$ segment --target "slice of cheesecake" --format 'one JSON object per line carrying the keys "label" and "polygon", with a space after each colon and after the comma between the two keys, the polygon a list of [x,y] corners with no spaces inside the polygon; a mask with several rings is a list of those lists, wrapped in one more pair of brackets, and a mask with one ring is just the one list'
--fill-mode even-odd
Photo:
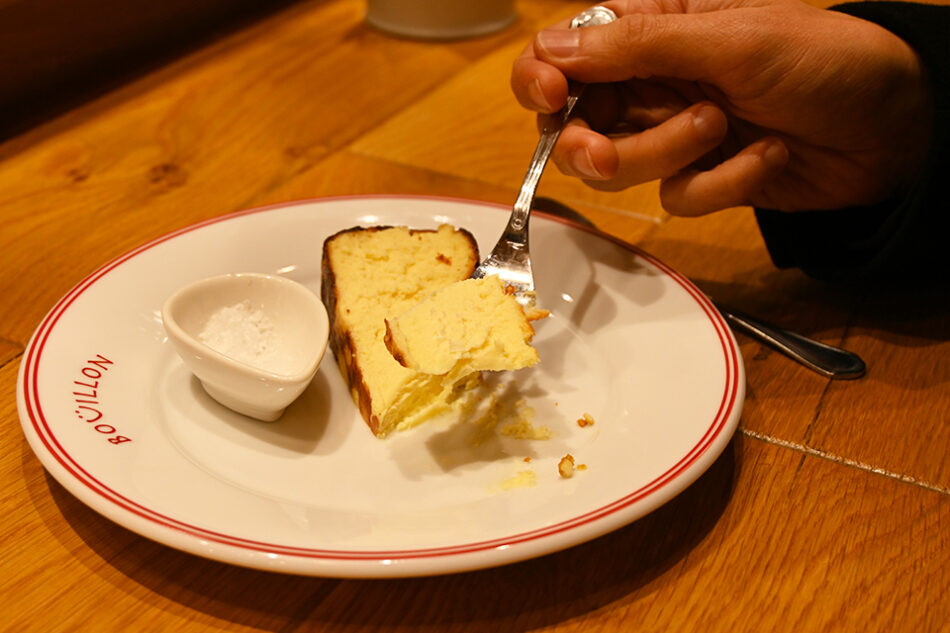
{"label": "slice of cheesecake", "polygon": [[405,367],[395,360],[384,343],[387,316],[402,314],[437,290],[469,277],[479,261],[477,243],[468,231],[444,225],[435,230],[414,230],[404,227],[358,227],[342,231],[326,239],[323,246],[321,295],[330,317],[330,346],[361,415],[376,436],[383,437],[396,428],[409,428],[447,409],[455,394],[456,382],[452,376],[429,374]]}

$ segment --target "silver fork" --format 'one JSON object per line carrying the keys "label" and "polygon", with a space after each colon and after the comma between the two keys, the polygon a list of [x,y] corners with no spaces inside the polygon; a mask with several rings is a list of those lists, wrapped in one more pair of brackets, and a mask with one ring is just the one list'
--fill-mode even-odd
{"label": "silver fork", "polygon": [[[473,273],[471,278],[480,278],[496,274],[504,285],[514,288],[516,298],[524,307],[534,307],[536,300],[534,281],[529,250],[529,235],[528,224],[532,203],[540,179],[552,151],[584,88],[584,84],[570,81],[569,92],[565,106],[544,128],[528,169],[507,225],[489,256],[483,260]],[[617,18],[614,12],[604,7],[596,6],[575,16],[570,24],[571,29],[610,23]]]}

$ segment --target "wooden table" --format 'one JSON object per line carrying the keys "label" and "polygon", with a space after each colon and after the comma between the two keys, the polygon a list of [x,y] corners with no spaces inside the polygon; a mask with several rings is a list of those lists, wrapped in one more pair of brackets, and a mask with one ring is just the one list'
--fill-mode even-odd
{"label": "wooden table", "polygon": [[879,291],[831,287],[771,266],[749,209],[738,209],[695,220],[672,219],[660,209],[654,184],[615,194],[595,192],[551,170],[542,180],[541,193],[574,205],[613,235],[637,244],[724,301],[789,328],[852,349],[868,362],[868,374],[858,381],[828,381],[748,338],[738,336],[747,372],[747,398],[739,430],[722,456],[695,484],[656,512],[611,534],[563,552],[500,568],[426,579],[350,580],[286,576],[235,567],[178,552],[119,527],[76,500],[42,468],[22,435],[15,400],[17,371],[30,335],[56,300],[96,268],[143,242],[201,220],[267,203],[343,194],[394,193],[445,195],[510,204],[536,139],[533,117],[519,108],[508,90],[509,65],[535,30],[586,5],[566,0],[523,0],[518,24],[495,36],[449,44],[397,40],[364,26],[360,0],[303,1],[241,28],[0,145],[0,394],[2,513],[0,520],[0,631],[370,631],[865,631],[937,631],[950,627],[950,303],[944,293],[924,289]]}

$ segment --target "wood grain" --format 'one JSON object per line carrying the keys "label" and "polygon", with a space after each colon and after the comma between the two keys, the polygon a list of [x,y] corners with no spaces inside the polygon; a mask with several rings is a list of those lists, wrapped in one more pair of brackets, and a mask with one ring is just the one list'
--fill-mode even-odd
{"label": "wood grain", "polygon": [[0,108],[5,113],[0,125],[0,140],[89,99],[191,48],[219,37],[241,24],[275,10],[290,1],[261,3],[244,0],[205,0],[197,3],[184,0],[167,0],[134,8],[113,0],[4,0],[0,5]]}
{"label": "wood grain", "polygon": [[18,343],[2,338],[0,338],[0,367],[16,359],[23,352],[23,346]]}
{"label": "wood grain", "polygon": [[[510,91],[508,77],[512,61],[530,40],[523,38],[503,47],[472,64],[465,72],[440,85],[397,115],[355,141],[349,149],[354,152],[405,164],[518,190],[538,139],[535,117],[525,112],[516,102]],[[655,224],[667,216],[658,204],[656,183],[650,183],[618,193],[601,192],[588,188],[576,179],[564,176],[553,167],[545,172],[539,185],[539,194],[555,197],[576,205],[609,207],[618,216],[628,215],[628,222]],[[581,6],[572,3],[569,10],[559,12],[558,17],[572,15]],[[465,103],[464,111],[459,110],[459,103]]]}
{"label": "wood grain", "polygon": [[857,381],[828,381],[761,344],[738,334],[746,364],[748,387],[743,426],[749,431],[871,469],[878,469],[946,491],[950,489],[946,456],[950,451],[950,399],[942,395],[950,391],[950,307],[945,289],[916,287],[878,288],[832,286],[810,280],[796,270],[778,271],[770,264],[749,209],[739,209],[692,220],[672,219],[641,240],[639,244],[694,280],[700,287],[723,302],[787,328],[859,353],[868,365],[867,377]]}
{"label": "wood grain", "polygon": [[950,491],[950,400],[946,396],[950,391],[950,295],[940,287],[887,289],[868,293],[858,308],[847,337],[848,345],[861,349],[869,365],[867,378],[852,385],[834,384],[823,400],[820,414],[806,438],[809,445],[889,472],[896,473],[946,492]]}
{"label": "wood grain", "polygon": [[[5,512],[3,538],[20,546],[5,549],[0,575],[0,595],[25,608],[4,611],[9,631],[123,630],[181,627],[196,631],[319,630],[370,631],[374,630],[473,631],[512,630],[596,631],[705,629],[730,631],[873,630],[935,631],[950,618],[950,607],[944,597],[950,586],[950,577],[943,563],[950,539],[940,527],[950,520],[950,499],[944,494],[740,435],[711,469],[679,497],[635,524],[572,550],[504,568],[433,578],[369,581],[296,578],[227,566],[170,550],[137,536],[96,515],[47,475],[21,439],[0,457],[5,499],[15,495],[28,501]],[[3,407],[11,402],[12,371],[0,368]],[[45,603],[51,585],[74,600],[56,606]],[[4,437],[14,436],[12,411],[1,409]],[[817,518],[822,517],[823,530],[813,529]],[[29,578],[19,576],[23,567],[32,570]]]}
{"label": "wood grain", "polygon": [[950,519],[950,311],[945,293],[928,288],[841,288],[811,281],[795,270],[776,270],[768,258],[749,208],[741,208],[689,221],[662,212],[655,182],[618,194],[596,193],[550,169],[540,191],[577,207],[608,233],[647,250],[728,304],[827,342],[851,347],[868,361],[868,377],[854,382],[829,382],[747,337],[737,335],[747,372],[747,396],[737,436],[709,470],[675,499],[630,526],[563,552],[501,568],[433,578],[367,581],[293,577],[233,567],[172,550],[119,527],[87,507],[46,472],[23,437],[16,407],[16,375],[27,340],[45,313],[78,281],[119,254],[176,228],[251,206],[322,196],[403,193],[467,198],[511,205],[536,140],[533,115],[518,108],[507,87],[510,61],[538,28],[573,13],[585,3],[559,0],[519,0],[519,23],[502,33],[472,41],[425,43],[388,37],[363,25],[363,0],[309,0],[289,5],[0,144],[0,476],[0,631],[418,631],[422,632],[821,631],[950,631],[950,538],[945,527]]}
{"label": "wood grain", "polygon": [[[62,294],[98,266],[144,241],[195,221],[239,209],[296,176],[362,132],[386,118],[465,65],[464,49],[392,40],[363,27],[360,2],[314,3],[310,12],[293,12],[283,20],[272,20],[178,62],[72,115],[75,123],[56,122],[69,133],[47,137],[44,128],[35,131],[36,143],[23,138],[0,149],[0,205],[4,210],[4,230],[0,239],[0,318],[12,339],[24,343],[41,316]],[[337,82],[341,66],[361,81]],[[117,118],[101,115],[115,106],[122,114]],[[25,276],[45,281],[40,285],[23,283]]]}

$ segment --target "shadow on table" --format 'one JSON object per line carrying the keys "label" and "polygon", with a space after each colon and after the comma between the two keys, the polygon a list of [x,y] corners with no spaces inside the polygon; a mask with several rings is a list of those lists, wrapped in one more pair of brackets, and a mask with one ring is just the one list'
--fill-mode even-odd
{"label": "shadow on table", "polygon": [[[756,281],[712,282],[696,279],[697,285],[725,302],[766,317],[788,319],[787,328],[797,325],[810,330],[807,334],[815,334],[822,328],[839,327],[848,323],[866,326],[897,335],[912,335],[921,344],[950,339],[950,284],[912,284],[901,286],[852,286],[828,284],[808,279],[796,271],[760,271]],[[814,317],[825,317],[825,322],[814,322]],[[781,297],[782,301],[777,304],[776,297]]]}
{"label": "shadow on table", "polygon": [[0,4],[0,110],[5,114],[0,121],[0,141],[6,140],[160,67],[196,49],[288,6],[298,0],[274,0],[264,3],[253,0],[169,0],[137,6],[105,0],[2,0]]}
{"label": "shadow on table", "polygon": [[[170,605],[151,595],[143,599],[149,606],[176,614],[177,618],[212,618],[243,624],[252,623],[264,630],[321,630],[342,623],[349,629],[383,630],[400,627],[425,630],[506,631],[531,630],[582,617],[615,602],[634,603],[658,598],[654,584],[669,574],[676,576],[702,560],[688,561],[688,555],[714,528],[729,503],[740,468],[742,436],[736,435],[723,453],[698,480],[670,502],[635,523],[587,543],[540,558],[494,569],[435,577],[385,580],[343,580],[289,576],[241,568],[199,558],[149,541],[105,519],[78,501],[47,474],[46,482],[56,507],[46,503],[46,491],[38,488],[30,491],[40,514],[78,562],[126,595],[129,579],[174,603]],[[72,534],[61,529],[62,517],[89,548],[77,547]],[[24,441],[24,462],[39,468]]]}
{"label": "shadow on table", "polygon": [[[941,388],[947,383],[947,372],[941,368],[945,347],[950,338],[950,284],[942,283],[927,284],[881,285],[877,287],[839,286],[813,281],[794,271],[770,271],[750,282],[739,280],[733,283],[696,281],[703,290],[722,299],[726,305],[753,314],[774,325],[852,350],[860,355],[869,366],[867,378],[914,391]],[[931,348],[934,354],[912,355]],[[767,355],[750,359],[754,362]]]}

